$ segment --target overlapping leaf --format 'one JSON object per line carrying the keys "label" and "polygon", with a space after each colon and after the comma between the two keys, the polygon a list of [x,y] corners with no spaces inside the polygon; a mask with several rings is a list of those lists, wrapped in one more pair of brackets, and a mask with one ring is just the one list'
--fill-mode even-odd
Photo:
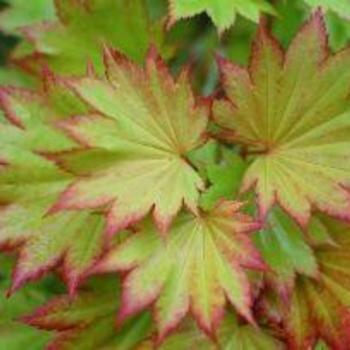
{"label": "overlapping leaf", "polygon": [[335,55],[328,54],[327,40],[321,13],[317,11],[297,35],[285,54],[261,25],[253,49],[253,55],[249,69],[244,69],[224,60],[220,60],[224,86],[229,101],[218,101],[213,108],[217,121],[226,131],[222,135],[233,142],[237,141],[245,145],[247,154],[251,155],[252,163],[245,174],[243,191],[253,186],[256,190],[261,215],[265,216],[272,205],[278,201],[300,224],[305,225],[309,220],[312,207],[341,218],[350,218],[350,196],[347,188],[350,182],[350,160],[349,156],[350,124],[350,107],[348,98],[350,90],[350,49],[344,50]]}
{"label": "overlapping leaf", "polygon": [[208,210],[214,207],[222,199],[231,200],[237,198],[244,172],[246,169],[246,164],[240,156],[236,152],[229,149],[218,144],[217,141],[210,140],[203,146],[189,153],[188,156],[191,162],[196,168],[203,179],[207,180],[207,189],[202,194],[200,200],[200,205],[203,209]]}
{"label": "overlapping leaf", "polygon": [[39,331],[21,323],[19,319],[23,314],[30,312],[41,304],[45,302],[52,296],[54,291],[51,287],[53,281],[51,278],[41,282],[34,286],[27,286],[9,300],[6,296],[6,290],[9,285],[11,273],[11,269],[13,264],[13,258],[2,256],[0,258],[1,267],[0,282],[0,349],[19,350],[29,348],[33,350],[42,350],[49,340],[51,335],[47,332]]}
{"label": "overlapping leaf", "polygon": [[233,199],[237,195],[241,183],[245,168],[245,164],[240,156],[228,150],[223,149],[221,160],[217,163],[208,164],[207,169],[208,178],[210,185],[206,192],[203,193],[201,199],[201,206],[204,208],[211,208],[219,201],[223,199]]}
{"label": "overlapping leaf", "polygon": [[[1,120],[0,129],[1,154],[0,185],[1,210],[0,223],[0,244],[3,249],[13,249],[20,246],[19,258],[15,269],[12,290],[16,289],[28,280],[37,278],[63,261],[63,274],[69,286],[70,291],[73,292],[86,271],[103,249],[103,217],[99,214],[86,211],[47,215],[48,211],[71,180],[72,176],[57,168],[53,163],[41,156],[40,152],[57,152],[70,149],[76,145],[67,137],[53,128],[52,123],[64,116],[64,107],[69,109],[71,113],[83,112],[84,108],[75,97],[55,88],[55,91],[48,92],[44,96],[23,90],[5,89],[1,90],[1,105],[8,119]],[[58,107],[57,101],[65,101],[65,105]]]}
{"label": "overlapping leaf", "polygon": [[124,350],[130,350],[135,349],[138,344],[149,336],[152,326],[150,314],[144,313],[131,320],[120,329],[116,330],[114,318],[119,302],[118,298],[119,284],[111,278],[105,278],[100,280],[91,281],[78,296],[73,299],[65,295],[57,297],[53,299],[30,315],[25,317],[24,321],[31,326],[56,333],[56,334],[46,349],[73,350],[117,349]]}
{"label": "overlapping leaf", "polygon": [[311,6],[316,7],[321,7],[326,10],[331,10],[335,12],[339,15],[346,18],[350,19],[350,5],[349,1],[345,0],[305,0],[306,3]]}
{"label": "overlapping leaf", "polygon": [[210,340],[202,333],[196,327],[192,322],[187,321],[172,335],[171,335],[160,345],[159,350],[197,349],[210,350],[222,349],[223,350],[234,350],[238,349],[243,350],[251,350],[255,349],[266,350],[284,350],[283,343],[278,340],[270,330],[263,327],[259,328],[246,324],[240,323],[234,315],[228,314],[223,321],[219,328],[216,343]]}
{"label": "overlapping leaf", "polygon": [[25,36],[35,49],[28,49],[28,43],[21,44],[14,56],[14,60],[27,69],[36,71],[41,64],[46,64],[57,73],[70,74],[83,74],[88,60],[93,62],[97,71],[102,73],[103,67],[100,54],[103,44],[109,45],[116,48],[134,60],[142,62],[150,44],[154,43],[161,48],[163,40],[163,31],[161,23],[151,23],[149,18],[144,0],[131,1],[127,0],[89,0],[85,1],[71,0],[55,0],[56,11],[59,20],[26,27],[24,31]]}
{"label": "overlapping leaf", "polygon": [[0,14],[0,28],[4,31],[12,34],[22,27],[36,23],[48,20],[55,20],[55,12],[53,0],[34,0],[30,1],[14,0],[7,0],[7,6]]}
{"label": "overlapping leaf", "polygon": [[221,32],[230,27],[234,23],[237,13],[253,21],[257,22],[261,12],[275,13],[272,6],[268,1],[262,0],[248,0],[244,1],[238,0],[196,0],[192,1],[182,0],[169,0],[170,12],[170,21],[172,23],[179,19],[193,16],[203,12],[206,12]]}
{"label": "overlapping leaf", "polygon": [[280,315],[288,337],[289,347],[293,349],[303,349],[312,348],[320,338],[327,342],[331,349],[340,350],[348,349],[350,329],[350,282],[349,228],[348,224],[341,223],[331,219],[322,218],[322,222],[327,229],[334,242],[332,245],[322,244],[318,246],[315,252],[320,271],[320,275],[316,281],[305,277],[298,277],[290,304],[283,304],[276,307],[269,305],[269,312],[274,309],[282,311]]}
{"label": "overlapping leaf", "polygon": [[[213,350],[218,348],[226,350],[250,350],[256,347],[263,350],[283,350],[283,344],[270,329],[264,327],[259,329],[240,321],[232,313],[226,316],[219,328],[216,342],[200,332],[192,320],[187,319],[180,328],[161,343],[157,342],[153,335],[152,321],[149,313],[143,313],[127,322],[122,328],[116,328],[114,322],[114,316],[119,304],[117,296],[119,287],[111,278],[104,278],[94,281],[82,291],[80,295],[73,300],[66,296],[56,297],[24,319],[26,323],[34,327],[56,333],[47,348],[52,349],[66,350],[70,349],[95,350],[95,348],[129,350],[150,350],[154,349],[165,350],[191,349],[200,348],[207,350]],[[101,292],[105,296],[101,302]]]}
{"label": "overlapping leaf", "polygon": [[196,213],[199,190],[204,187],[202,180],[187,160],[186,153],[203,143],[203,135],[207,122],[208,109],[206,104],[197,104],[192,94],[186,71],[175,82],[164,65],[152,49],[148,57],[145,70],[141,68],[109,49],[105,49],[105,57],[107,80],[90,77],[70,81],[71,88],[95,111],[85,116],[81,115],[61,123],[61,127],[85,147],[78,152],[57,156],[58,163],[78,176],[77,180],[64,192],[52,210],[92,208],[109,205],[108,216],[108,232],[112,234],[143,218],[152,208],[155,221],[161,231],[165,232],[173,218],[184,204]]}
{"label": "overlapping leaf", "polygon": [[[307,242],[302,231],[294,221],[290,218],[279,208],[275,208],[269,215],[264,229],[260,231],[256,238],[257,246],[267,264],[269,265],[270,270],[265,276],[267,281],[274,289],[278,291],[281,297],[288,298],[294,286],[295,278],[297,273],[316,278],[318,275],[318,266],[312,249]],[[311,236],[315,236],[314,240],[322,234],[320,224],[315,218],[310,226],[309,230]]]}
{"label": "overlapping leaf", "polygon": [[223,315],[226,299],[249,321],[253,321],[250,308],[252,302],[249,282],[243,267],[259,269],[264,267],[259,255],[252,244],[247,233],[257,228],[257,224],[249,217],[238,212],[240,204],[233,202],[223,202],[211,212],[197,217],[190,214],[183,214],[175,221],[167,238],[162,239],[152,225],[147,224],[136,234],[124,243],[111,250],[98,264],[95,269],[100,272],[125,271],[133,269],[123,283],[122,303],[118,318],[121,321],[149,306],[154,302],[160,340],[176,327],[190,310],[198,324],[207,333],[213,336]]}

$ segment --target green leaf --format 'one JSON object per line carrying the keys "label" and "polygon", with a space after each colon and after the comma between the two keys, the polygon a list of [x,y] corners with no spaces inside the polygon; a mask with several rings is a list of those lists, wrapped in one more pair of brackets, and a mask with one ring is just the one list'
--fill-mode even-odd
{"label": "green leaf", "polygon": [[238,193],[246,166],[244,162],[240,156],[230,150],[223,149],[220,163],[214,163],[208,164],[207,169],[208,179],[211,185],[202,195],[200,201],[201,207],[205,209],[209,209],[215,206],[217,202],[223,199],[234,199]]}
{"label": "green leaf", "polygon": [[251,350],[255,349],[264,350],[281,350],[284,348],[281,342],[274,337],[270,332],[270,330],[263,328],[258,328],[245,324],[240,324],[237,319],[233,314],[228,314],[220,325],[217,336],[216,344],[198,330],[192,322],[187,321],[179,328],[175,334],[169,336],[159,348],[161,350],[195,349],[212,350],[216,349],[216,346],[223,350]]}
{"label": "green leaf", "polygon": [[33,78],[22,71],[13,67],[7,66],[3,67],[0,67],[0,85],[6,85],[25,87],[31,87],[35,84]]}
{"label": "green leaf", "polygon": [[276,3],[275,7],[278,14],[278,19],[272,22],[271,28],[273,33],[274,33],[284,47],[288,47],[295,34],[302,25],[304,21],[308,14],[305,7],[303,0],[284,0]]}
{"label": "green leaf", "polygon": [[350,298],[350,284],[349,225],[335,220],[323,217],[322,222],[337,245],[322,244],[317,247],[315,253],[319,267],[320,273],[317,280],[304,277],[298,277],[290,303],[281,302],[279,307],[290,347],[294,349],[302,349],[314,346],[318,339],[322,339],[332,349],[347,349],[350,340],[349,336]]}
{"label": "green leaf", "polygon": [[339,15],[343,17],[348,19],[350,16],[350,5],[349,1],[345,0],[305,0],[305,2],[309,5],[313,7],[321,7],[325,10],[331,10],[335,12]]}
{"label": "green leaf", "polygon": [[285,297],[289,295],[293,287],[296,274],[302,274],[311,277],[318,277],[318,266],[312,249],[303,238],[303,233],[296,223],[290,218],[279,208],[275,208],[269,215],[264,229],[260,231],[256,237],[256,241],[260,251],[264,259],[271,269],[271,273],[266,273],[266,278],[279,293]]}
{"label": "green leaf", "polygon": [[127,0],[90,0],[84,1],[56,0],[55,3],[58,20],[28,27],[25,33],[29,42],[33,43],[34,53],[23,55],[14,53],[14,58],[28,68],[38,71],[42,65],[48,65],[55,73],[70,74],[84,74],[88,60],[93,63],[98,73],[103,73],[103,64],[100,53],[103,45],[109,45],[116,48],[129,57],[139,62],[143,62],[145,55],[150,44],[154,43],[159,48],[163,48],[163,25],[159,22],[151,23],[144,0],[131,1]]}
{"label": "green leaf", "polygon": [[126,323],[123,327],[116,329],[114,320],[114,316],[118,307],[118,294],[119,286],[110,278],[104,278],[102,286],[99,280],[92,281],[80,294],[73,299],[65,295],[57,297],[53,299],[30,315],[24,318],[25,322],[31,326],[46,330],[56,334],[48,347],[63,350],[84,350],[109,349],[132,350],[144,339],[149,336],[151,329],[151,317],[148,313],[144,313]]}
{"label": "green leaf", "polygon": [[29,1],[17,0],[6,0],[8,6],[0,14],[0,28],[4,31],[10,33],[18,33],[18,29],[22,28],[26,26],[45,21],[56,20],[54,4],[53,0],[33,0]]}
{"label": "green leaf", "polygon": [[329,347],[322,341],[320,341],[316,344],[315,349],[316,350],[329,350]]}
{"label": "green leaf", "polygon": [[152,225],[146,223],[143,228],[124,243],[113,248],[97,265],[95,270],[99,272],[126,271],[131,270],[123,283],[122,303],[118,318],[120,322],[155,302],[155,310],[158,327],[158,339],[163,339],[191,311],[200,328],[209,335],[214,334],[223,315],[227,299],[243,317],[252,323],[250,285],[243,267],[258,269],[265,268],[259,255],[252,244],[247,233],[257,228],[257,224],[249,217],[238,212],[241,204],[234,202],[222,202],[219,206],[209,213],[197,217],[190,214],[183,214],[175,221],[166,239],[162,239]]}
{"label": "green leaf", "polygon": [[10,272],[12,265],[12,258],[2,256],[0,260],[1,265],[0,288],[0,349],[17,350],[29,348],[35,350],[42,350],[50,338],[50,335],[46,332],[33,329],[20,323],[19,319],[23,314],[31,311],[47,300],[51,293],[47,287],[48,280],[34,286],[28,286],[9,299],[5,296],[10,278]]}
{"label": "green leaf", "polygon": [[329,35],[330,46],[331,46],[333,50],[338,50],[342,49],[349,43],[350,39],[350,22],[344,20],[338,16],[332,13],[328,13],[326,18]]}
{"label": "green leaf", "polygon": [[194,0],[190,1],[182,0],[170,0],[170,23],[173,23],[179,19],[193,16],[203,12],[206,12],[218,28],[219,32],[222,32],[230,27],[234,23],[237,13],[251,20],[256,22],[259,20],[260,12],[266,12],[272,14],[276,14],[271,4],[264,0],[247,0],[243,1],[239,0]]}
{"label": "green leaf", "polygon": [[199,194],[199,190],[203,188],[203,181],[186,159],[186,153],[202,144],[205,139],[203,136],[208,119],[208,105],[195,102],[188,80],[187,72],[183,72],[176,81],[172,77],[159,57],[151,50],[148,56],[145,70],[109,49],[105,49],[105,56],[107,79],[99,79],[92,77],[71,80],[70,85],[82,100],[99,113],[76,117],[61,123],[61,127],[83,145],[80,151],[56,156],[58,163],[78,177],[64,192],[53,208],[53,212],[68,209],[97,208],[108,204],[107,233],[113,234],[142,219],[151,209],[156,223],[163,233],[167,230],[171,222],[184,203],[191,210],[196,213]]}
{"label": "green leaf", "polygon": [[254,43],[252,60],[249,69],[241,68],[223,59],[220,64],[222,72],[224,87],[229,101],[223,100],[216,102],[214,106],[214,117],[223,129],[226,141],[234,143],[239,142],[245,147],[245,153],[250,156],[251,164],[245,174],[242,190],[255,188],[261,217],[265,217],[272,205],[277,202],[304,227],[308,224],[312,207],[337,217],[350,219],[350,197],[346,188],[350,183],[350,164],[348,154],[350,130],[350,111],[348,98],[350,89],[350,49],[344,50],[335,55],[328,55],[328,50],[324,23],[321,13],[317,12],[303,27],[285,53],[262,25]]}
{"label": "green leaf", "polygon": [[210,165],[216,163],[220,153],[219,149],[220,149],[219,145],[216,141],[210,140],[203,146],[188,152],[187,156],[191,163],[195,166],[199,173],[203,178],[207,179],[209,175],[208,173],[208,169]]}

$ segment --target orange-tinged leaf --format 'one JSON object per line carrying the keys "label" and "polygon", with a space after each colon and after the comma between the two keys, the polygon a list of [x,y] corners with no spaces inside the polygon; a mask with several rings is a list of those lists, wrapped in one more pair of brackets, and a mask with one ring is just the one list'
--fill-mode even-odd
{"label": "orange-tinged leaf", "polygon": [[260,27],[253,49],[251,64],[247,69],[239,67],[223,59],[219,60],[221,68],[224,86],[228,99],[215,102],[214,116],[218,124],[225,129],[224,136],[231,141],[242,143],[252,162],[245,175],[242,189],[255,188],[262,218],[266,215],[271,206],[277,202],[302,225],[307,225],[313,207],[339,218],[350,219],[350,196],[347,188],[350,182],[350,160],[348,152],[349,144],[350,111],[348,99],[350,88],[350,50],[347,49],[334,55],[328,53],[327,38],[321,12],[316,12],[298,33],[287,51],[283,52],[264,27]]}
{"label": "orange-tinged leaf", "polygon": [[226,299],[249,321],[254,322],[250,309],[252,303],[249,282],[243,267],[260,269],[265,268],[247,233],[258,228],[257,223],[247,216],[238,212],[240,205],[234,202],[223,202],[211,212],[197,216],[190,214],[182,214],[174,223],[168,236],[163,240],[151,224],[146,223],[143,228],[124,243],[113,248],[97,265],[94,270],[100,272],[124,271],[131,270],[123,284],[122,303],[118,318],[121,321],[149,306],[155,301],[155,315],[158,326],[160,340],[176,327],[190,310],[201,329],[211,335],[215,334],[218,325],[223,316]]}
{"label": "orange-tinged leaf", "polygon": [[57,156],[58,163],[79,177],[68,187],[52,210],[92,208],[109,205],[108,218],[108,233],[112,234],[140,220],[152,209],[156,224],[162,231],[166,231],[173,218],[184,204],[196,213],[199,191],[203,186],[203,182],[186,158],[186,153],[202,144],[208,117],[208,105],[197,104],[191,91],[186,72],[174,81],[164,64],[152,49],[149,53],[145,70],[115,52],[105,48],[106,80],[89,77],[70,81],[70,87],[96,112],[89,115],[79,116],[61,123],[61,128],[83,145],[80,151]]}

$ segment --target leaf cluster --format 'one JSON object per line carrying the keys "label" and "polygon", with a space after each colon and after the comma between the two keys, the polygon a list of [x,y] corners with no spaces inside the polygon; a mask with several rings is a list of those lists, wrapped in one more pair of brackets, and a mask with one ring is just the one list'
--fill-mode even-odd
{"label": "leaf cluster", "polygon": [[305,0],[276,2],[264,0],[66,0],[26,1],[8,0],[0,12],[0,27],[4,41],[9,43],[3,57],[5,64],[0,67],[0,284],[0,349],[60,349],[183,350],[187,349],[266,350],[350,349],[350,50],[350,6],[347,1]]}

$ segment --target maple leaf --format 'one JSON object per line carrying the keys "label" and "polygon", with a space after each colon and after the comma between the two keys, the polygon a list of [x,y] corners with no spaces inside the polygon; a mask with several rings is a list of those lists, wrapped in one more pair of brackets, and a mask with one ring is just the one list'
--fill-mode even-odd
{"label": "maple leaf", "polygon": [[188,157],[190,161],[196,168],[201,176],[208,184],[207,189],[201,194],[200,201],[200,207],[205,210],[209,210],[215,206],[222,199],[232,200],[237,197],[243,176],[244,172],[246,169],[246,164],[240,156],[235,152],[225,147],[220,146],[217,141],[209,140],[205,145],[194,150],[188,153]]}
{"label": "maple leaf", "polygon": [[84,274],[101,252],[104,245],[104,217],[98,213],[87,211],[47,215],[48,211],[61,193],[72,180],[72,175],[60,170],[52,162],[41,156],[39,152],[61,152],[78,146],[50,124],[55,120],[61,120],[65,107],[54,107],[55,103],[64,101],[72,113],[84,110],[76,96],[64,93],[58,88],[43,95],[24,90],[3,88],[0,92],[0,97],[2,108],[7,118],[0,122],[1,163],[0,172],[0,193],[1,203],[0,228],[0,245],[3,250],[19,248],[19,256],[13,276],[11,293],[29,280],[36,279],[59,264],[63,267],[63,275],[68,284],[69,290],[73,293]]}
{"label": "maple leaf", "polygon": [[211,185],[202,195],[200,202],[202,208],[212,208],[220,199],[232,199],[237,195],[245,169],[245,164],[240,156],[228,150],[224,149],[222,152],[222,156],[220,162],[208,164],[207,168],[208,178]]}
{"label": "maple leaf", "polygon": [[27,324],[42,330],[46,330],[55,334],[52,341],[48,344],[47,349],[71,350],[76,349],[92,350],[99,349],[115,349],[132,350],[142,341],[148,337],[152,328],[151,318],[148,313],[144,313],[134,318],[128,322],[120,329],[116,329],[114,320],[114,316],[119,304],[117,296],[119,285],[118,281],[111,278],[105,278],[90,281],[78,295],[72,299],[70,296],[66,295],[59,296],[52,299],[47,303],[29,315],[23,317],[23,321]]}
{"label": "maple leaf", "polygon": [[223,59],[220,62],[224,87],[228,100],[217,101],[214,106],[214,114],[217,122],[224,128],[223,137],[244,144],[252,162],[245,175],[242,188],[243,192],[253,186],[256,190],[261,217],[265,217],[272,205],[277,202],[304,227],[309,220],[312,207],[337,217],[350,220],[350,197],[347,188],[350,182],[350,166],[348,150],[350,113],[348,97],[350,90],[350,49],[344,50],[335,55],[329,55],[322,13],[318,10],[303,27],[285,53],[262,25],[259,30],[253,48],[253,55],[250,65],[247,69],[239,67]]}
{"label": "maple leaf", "polygon": [[[103,73],[103,68],[100,52],[103,44],[115,47],[129,57],[141,63],[143,61],[148,48],[151,43],[156,44],[159,48],[164,47],[164,51],[170,53],[170,49],[163,46],[163,31],[161,22],[151,23],[144,0],[106,0],[102,1],[96,0],[55,0],[55,5],[58,21],[49,21],[26,27],[22,30],[27,41],[16,50],[13,55],[13,60],[28,70],[37,72],[41,65],[48,65],[54,72],[64,74],[83,74],[85,69],[84,64],[89,60],[93,62],[98,73]],[[34,50],[27,50],[28,42],[32,44]]]}
{"label": "maple leaf", "polygon": [[235,315],[229,312],[222,322],[218,330],[217,338],[215,343],[204,334],[198,330],[196,326],[191,320],[187,320],[179,327],[175,333],[166,338],[162,344],[158,345],[159,350],[197,349],[210,350],[218,349],[233,350],[239,349],[246,350],[256,349],[267,350],[284,350],[283,343],[278,340],[270,329],[264,327],[258,328],[244,323],[240,323]]}
{"label": "maple leaf", "polygon": [[70,87],[96,112],[66,120],[60,124],[64,130],[84,146],[80,151],[56,156],[58,162],[79,178],[69,186],[52,209],[53,212],[68,209],[94,208],[109,204],[107,232],[112,234],[143,218],[152,208],[155,221],[162,232],[166,231],[172,219],[180,209],[183,203],[196,213],[199,191],[203,186],[203,181],[187,161],[186,153],[202,144],[208,116],[208,105],[195,102],[185,70],[175,82],[154,50],[150,50],[145,69],[139,67],[110,49],[105,49],[104,55],[107,74],[107,80],[88,77],[71,81]]}
{"label": "maple leaf", "polygon": [[236,310],[249,321],[253,322],[250,309],[251,305],[250,285],[243,268],[263,269],[264,265],[246,233],[256,229],[259,225],[248,216],[239,213],[240,204],[236,202],[222,202],[211,212],[197,217],[190,214],[179,215],[166,239],[162,239],[152,225],[145,223],[141,230],[124,243],[113,248],[97,264],[93,271],[107,272],[132,270],[124,280],[121,307],[118,318],[119,323],[155,302],[155,310],[159,333],[157,337],[161,340],[177,326],[190,310],[200,327],[208,334],[213,335],[223,315],[226,299],[235,306]]}
{"label": "maple leaf", "polygon": [[31,2],[19,0],[7,0],[8,5],[0,14],[0,28],[4,31],[9,33],[16,32],[22,27],[47,20],[55,20],[55,13],[54,4],[52,0],[32,0]]}
{"label": "maple leaf", "polygon": [[53,294],[53,290],[47,286],[54,281],[50,278],[35,285],[31,285],[24,288],[10,299],[6,297],[6,292],[11,276],[11,271],[13,264],[13,260],[11,257],[2,255],[0,258],[1,267],[0,284],[0,348],[14,350],[28,349],[35,350],[42,350],[51,337],[47,332],[39,331],[21,323],[18,319],[25,313],[29,312],[43,303]]}
{"label": "maple leaf", "polygon": [[346,18],[350,18],[350,5],[349,1],[345,0],[304,0],[307,4],[313,7],[321,7],[325,10],[331,10],[335,12],[342,17]]}
{"label": "maple leaf", "polygon": [[[316,259],[313,250],[306,240],[302,231],[296,223],[290,218],[279,208],[274,208],[268,216],[264,229],[259,232],[256,236],[256,244],[270,270],[264,274],[267,282],[273,288],[278,291],[282,298],[288,299],[294,287],[296,274],[302,274],[314,278],[318,277],[318,268]],[[318,222],[316,218],[313,218],[307,233],[315,240],[321,234],[320,227],[321,223]]]}
{"label": "maple leaf", "polygon": [[274,306],[268,305],[269,309],[275,309],[283,322],[289,345],[291,349],[300,349],[313,348],[319,339],[323,339],[333,350],[344,350],[348,349],[350,329],[350,282],[349,225],[335,220],[323,217],[322,221],[336,245],[322,244],[316,248],[315,254],[319,265],[320,274],[317,280],[299,276],[296,281],[294,290],[289,303],[281,305],[280,301]]}
{"label": "maple leaf", "polygon": [[219,32],[222,32],[230,27],[235,21],[237,13],[251,20],[256,22],[259,20],[260,12],[264,12],[272,14],[275,14],[274,8],[266,0],[247,0],[243,2],[239,0],[197,0],[193,1],[179,0],[169,0],[170,12],[170,25],[179,19],[193,16],[203,12],[206,12],[218,28]]}

